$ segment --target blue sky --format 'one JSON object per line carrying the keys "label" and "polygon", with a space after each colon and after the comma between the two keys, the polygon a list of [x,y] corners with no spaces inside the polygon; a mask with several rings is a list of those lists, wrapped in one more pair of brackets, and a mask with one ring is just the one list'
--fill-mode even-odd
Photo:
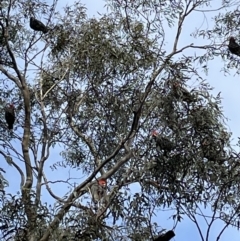
{"label": "blue sky", "polygon": [[[229,119],[227,123],[228,128],[233,134],[233,139],[232,143],[236,145],[238,136],[240,136],[240,129],[238,129],[238,123],[240,123],[240,116],[238,113],[238,103],[240,103],[240,96],[239,92],[240,86],[240,79],[233,70],[231,76],[225,76],[219,71],[223,65],[221,58],[215,57],[215,59],[209,63],[209,73],[206,77],[207,82],[215,88],[211,92],[214,96],[221,92],[224,115]],[[208,24],[209,28],[213,23],[210,17],[216,14],[214,12],[206,15],[208,21],[203,23],[203,15],[200,13],[195,13],[189,17],[183,28],[183,32],[179,47],[187,45],[193,42],[202,45],[209,42],[203,42],[203,39],[196,40],[190,36],[191,31],[193,31],[195,27],[199,27]],[[176,227],[176,237],[172,240],[186,241],[190,240],[199,241],[201,240],[195,225],[186,218]],[[97,12],[101,13],[105,12],[103,7],[105,3],[101,0],[96,1],[84,0],[80,2],[85,4],[87,8],[87,13],[89,17],[95,16],[99,17]],[[70,174],[72,176],[76,178],[76,182],[79,183],[86,177],[80,176],[78,172],[74,171],[69,172],[69,170],[63,169],[59,171],[51,171],[49,167],[47,174],[52,181],[60,179],[64,176],[66,177]],[[3,165],[4,170],[7,172],[6,175],[7,180],[10,180],[10,187],[7,189],[12,192],[15,192],[19,190],[19,179],[17,173],[9,166]],[[174,226],[172,220],[168,220],[169,215],[172,212],[158,212],[158,216],[154,219],[162,228],[170,229]],[[239,232],[235,229],[229,228],[224,233],[224,234],[220,240],[226,241],[231,237],[231,241],[235,241],[239,240]],[[61,159],[59,152],[61,149],[56,147],[52,152],[50,156],[49,161],[46,165],[47,168],[53,163]],[[214,225],[208,241],[214,241],[221,230],[222,223],[218,222]],[[55,192],[60,196],[64,195],[68,190],[61,183],[52,187],[54,192]],[[170,48],[175,35],[175,29],[167,31],[166,44],[167,42],[166,49]],[[47,192],[43,192],[43,200],[47,201],[51,200]],[[202,232],[206,233],[206,226],[203,221],[200,221]],[[135,185],[132,190],[134,193],[139,188]],[[70,6],[74,1],[68,1]],[[210,215],[210,209],[205,212]],[[62,5],[63,6],[64,1],[60,1]],[[197,51],[191,49],[189,53],[192,51]],[[239,150],[236,146],[236,150],[239,151]]]}

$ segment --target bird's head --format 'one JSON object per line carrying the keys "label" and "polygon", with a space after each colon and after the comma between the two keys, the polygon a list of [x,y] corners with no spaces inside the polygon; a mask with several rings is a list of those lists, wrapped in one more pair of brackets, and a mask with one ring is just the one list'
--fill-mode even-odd
{"label": "bird's head", "polygon": [[107,180],[105,179],[99,179],[98,182],[99,185],[103,187],[106,187],[107,183]]}
{"label": "bird's head", "polygon": [[229,39],[230,42],[235,42],[235,38],[231,36]]}
{"label": "bird's head", "polygon": [[155,130],[154,129],[151,133],[152,136],[157,137],[158,136],[158,132]]}
{"label": "bird's head", "polygon": [[15,105],[11,104],[8,106],[12,109],[14,109],[14,106]]}

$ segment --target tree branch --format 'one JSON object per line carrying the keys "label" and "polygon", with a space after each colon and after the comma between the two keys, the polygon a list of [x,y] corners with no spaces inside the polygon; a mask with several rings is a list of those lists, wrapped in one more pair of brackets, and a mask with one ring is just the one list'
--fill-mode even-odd
{"label": "tree branch", "polygon": [[[107,162],[110,160],[107,158],[91,175],[91,176],[84,181],[81,185],[77,186],[69,196],[66,202],[62,207],[55,217],[54,219],[49,226],[44,235],[39,241],[47,241],[50,235],[51,231],[55,230],[66,213],[68,212],[72,205],[72,202],[77,198],[86,192],[89,186],[93,184],[90,182]],[[130,158],[131,158],[132,154],[130,151],[123,159],[118,162],[122,164],[121,165],[119,164],[115,165],[114,171],[115,171]],[[108,173],[104,174],[105,175],[100,178],[108,178],[115,173],[111,170]]]}
{"label": "tree branch", "polygon": [[10,161],[9,156],[7,156],[4,152],[0,150],[0,154],[4,156],[5,159],[9,165],[13,165],[17,170],[19,173],[21,178],[20,187],[21,189],[22,187],[23,186],[25,181],[25,177],[24,174],[19,166],[13,161],[11,157],[10,156],[11,160]]}

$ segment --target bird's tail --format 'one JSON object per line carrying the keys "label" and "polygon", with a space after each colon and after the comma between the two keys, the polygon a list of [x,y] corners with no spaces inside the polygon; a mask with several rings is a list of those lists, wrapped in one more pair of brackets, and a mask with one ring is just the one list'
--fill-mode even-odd
{"label": "bird's tail", "polygon": [[13,124],[8,124],[8,129],[11,130],[13,129]]}

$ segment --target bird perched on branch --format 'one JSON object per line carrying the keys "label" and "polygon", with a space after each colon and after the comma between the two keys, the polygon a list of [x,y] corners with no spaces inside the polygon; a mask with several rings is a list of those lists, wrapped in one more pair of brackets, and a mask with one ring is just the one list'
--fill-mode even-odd
{"label": "bird perched on branch", "polygon": [[194,97],[188,90],[181,86],[178,82],[174,82],[172,87],[173,87],[174,94],[176,98],[181,99],[184,101],[189,103],[194,102],[196,101]]}
{"label": "bird perched on branch", "polygon": [[98,203],[105,195],[106,193],[107,183],[106,179],[99,179],[98,182],[93,184],[90,188],[90,190],[94,203]]}
{"label": "bird perched on branch", "polygon": [[40,31],[44,33],[44,34],[48,32],[49,29],[40,21],[32,17],[30,19],[30,26],[33,30],[38,31]]}
{"label": "bird perched on branch", "polygon": [[171,230],[169,231],[168,231],[164,234],[159,236],[152,241],[169,241],[171,239],[175,236],[175,233]]}
{"label": "bird perched on branch", "polygon": [[229,40],[228,48],[231,53],[236,55],[239,56],[240,56],[240,45],[236,43],[235,39],[233,38],[235,37],[230,37]]}
{"label": "bird perched on branch", "polygon": [[156,142],[156,144],[160,149],[164,151],[164,155],[169,152],[175,148],[175,145],[168,139],[166,137],[160,136],[156,130],[153,130],[151,134],[153,138]]}
{"label": "bird perched on branch", "polygon": [[11,103],[8,108],[6,105],[5,110],[5,119],[8,125],[8,129],[11,130],[13,129],[13,125],[15,121],[15,112],[14,107]]}

